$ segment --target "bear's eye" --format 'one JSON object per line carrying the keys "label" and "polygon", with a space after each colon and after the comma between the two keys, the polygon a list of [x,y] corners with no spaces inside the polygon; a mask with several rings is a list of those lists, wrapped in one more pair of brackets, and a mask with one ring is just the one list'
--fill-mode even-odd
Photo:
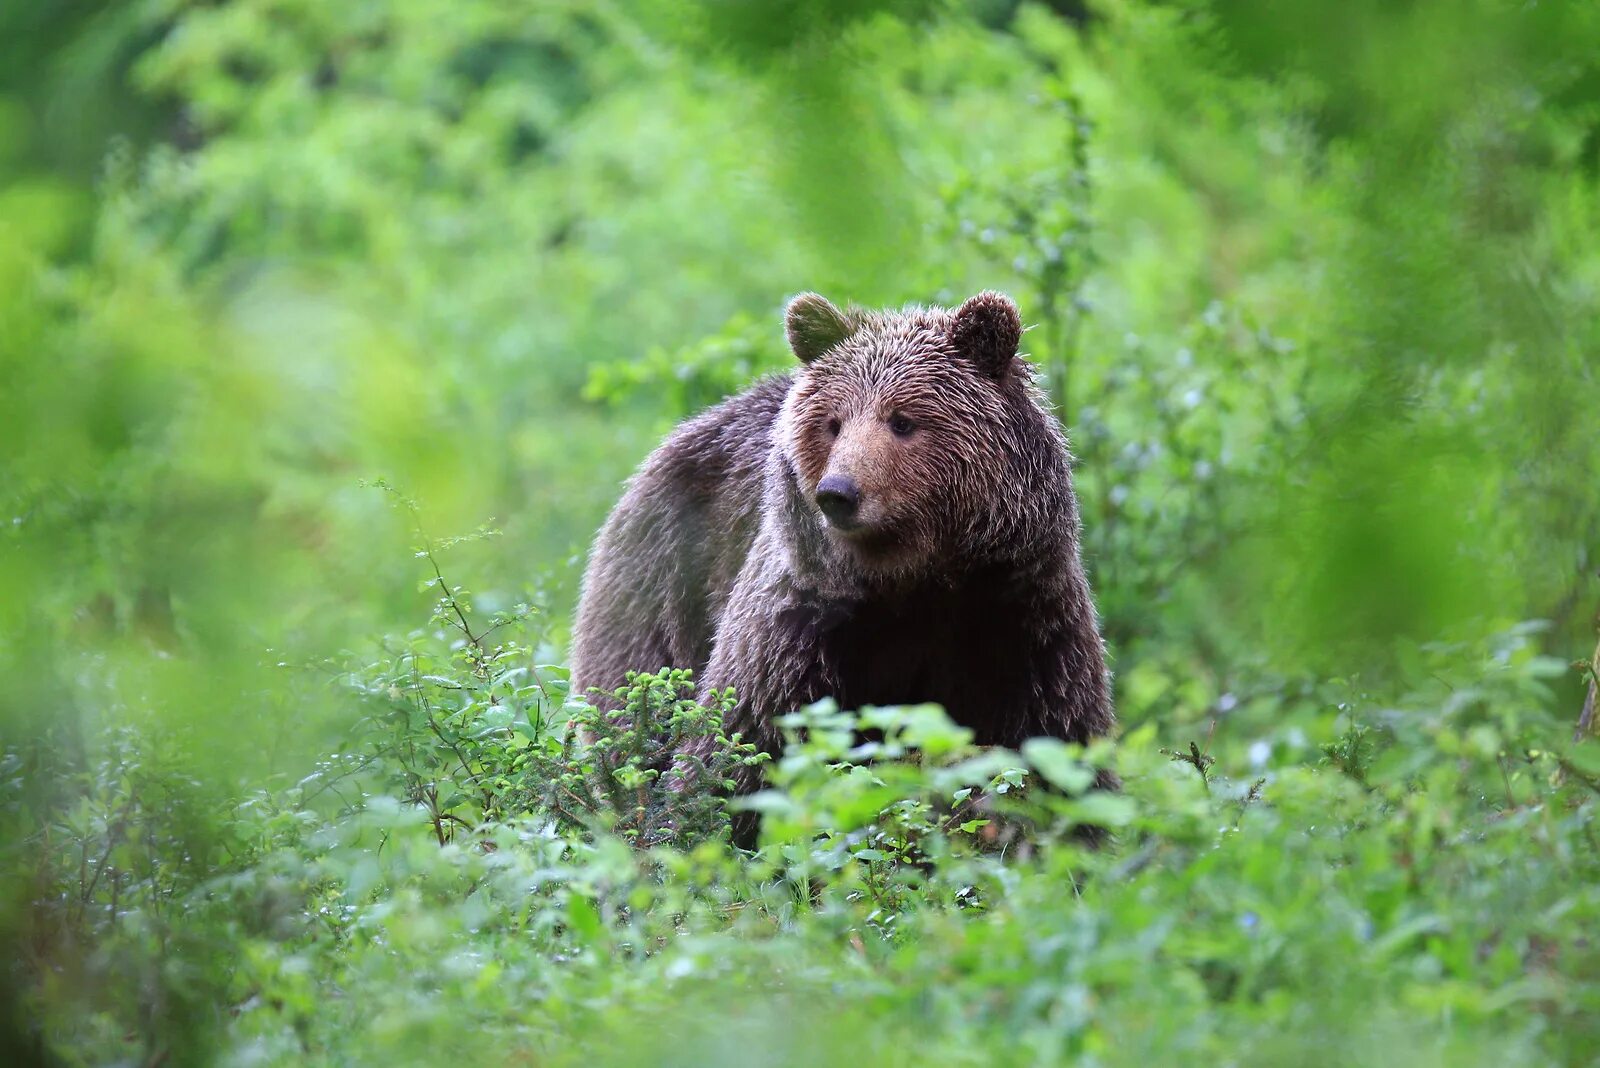
{"label": "bear's eye", "polygon": [[909,436],[915,430],[915,425],[910,418],[901,413],[897,412],[891,415],[888,421],[888,425],[892,433],[899,437]]}
{"label": "bear's eye", "polygon": [[832,437],[836,437],[840,434],[842,427],[841,421],[836,417],[831,417],[826,422],[826,427],[828,434]]}

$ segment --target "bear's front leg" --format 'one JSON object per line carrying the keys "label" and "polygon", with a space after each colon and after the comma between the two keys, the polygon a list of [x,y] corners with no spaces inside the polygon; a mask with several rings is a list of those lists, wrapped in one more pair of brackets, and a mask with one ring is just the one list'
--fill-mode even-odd
{"label": "bear's front leg", "polygon": [[[701,685],[701,701],[709,704],[711,691],[734,690],[735,705],[723,728],[774,757],[781,753],[782,737],[778,719],[835,691],[836,681],[824,655],[819,630],[823,612],[817,600],[794,588],[787,575],[762,575],[759,568],[747,568],[738,581],[719,623],[712,654]],[[734,773],[734,794],[747,794],[759,787],[761,772],[759,766],[742,766]],[[744,813],[734,817],[734,840],[745,847],[753,846],[756,827],[754,814]],[[690,767],[680,761],[676,790],[715,788],[699,782]],[[686,747],[683,754],[705,761],[711,755],[712,739],[700,739]]]}
{"label": "bear's front leg", "polygon": [[[1039,643],[1033,658],[1034,687],[1029,705],[1020,720],[1021,730],[1011,744],[1019,746],[1029,735],[1049,736],[1084,745],[1113,731],[1115,721],[1105,649],[1080,565],[1069,568],[1059,592],[1040,613]],[[1121,780],[1112,768],[1099,768],[1093,788],[1114,791],[1121,790]],[[1105,836],[1099,827],[1081,827],[1079,835],[1095,843]]]}
{"label": "bear's front leg", "polygon": [[782,737],[777,719],[836,690],[836,679],[825,659],[820,631],[821,607],[792,586],[786,576],[765,579],[749,574],[742,576],[721,618],[701,692],[733,688],[736,704],[725,726],[728,733],[741,732],[743,738],[776,757],[781,749]]}
{"label": "bear's front leg", "polygon": [[1115,723],[1106,653],[1087,582],[1074,545],[1069,540],[1049,556],[1050,562],[1065,561],[1065,567],[1049,569],[1035,581],[1031,633],[1034,643],[1030,656],[1031,694],[1017,725],[1021,728],[1012,745],[1029,736],[1042,735],[1082,743],[1111,732]]}

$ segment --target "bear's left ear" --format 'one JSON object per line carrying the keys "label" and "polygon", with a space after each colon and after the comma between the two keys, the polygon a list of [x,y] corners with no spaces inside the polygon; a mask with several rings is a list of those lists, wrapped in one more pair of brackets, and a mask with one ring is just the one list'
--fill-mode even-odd
{"label": "bear's left ear", "polygon": [[1005,374],[1017,352],[1022,333],[1022,325],[1018,308],[1008,296],[994,291],[985,291],[970,298],[953,313],[949,336],[958,353],[972,361],[983,374],[998,380]]}
{"label": "bear's left ear", "polygon": [[807,292],[790,299],[785,310],[786,336],[793,352],[804,363],[810,363],[832,347],[852,336],[855,330],[848,316],[819,294]]}

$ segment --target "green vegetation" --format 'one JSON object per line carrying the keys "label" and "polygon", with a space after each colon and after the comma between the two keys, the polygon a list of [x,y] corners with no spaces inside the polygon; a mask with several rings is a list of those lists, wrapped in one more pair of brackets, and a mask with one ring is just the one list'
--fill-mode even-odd
{"label": "green vegetation", "polygon": [[[1588,3],[822,0],[783,4],[459,0],[22,3],[0,7],[0,1051],[6,1063],[485,1064],[1584,1064],[1600,1045],[1600,743],[1573,732],[1600,663],[1600,51],[1600,8]],[[722,800],[662,782],[662,752],[681,737],[713,738],[702,779],[725,779],[754,756],[678,673],[636,676],[620,720],[570,694],[561,663],[584,550],[627,473],[674,421],[786,362],[777,309],[801,288],[870,305],[955,300],[986,286],[1011,291],[1035,328],[1024,339],[1075,443],[1088,564],[1116,665],[1120,737],[1087,750],[1046,741],[981,753],[936,709],[796,709],[761,795],[762,849],[736,852]],[[1119,795],[1089,789],[1106,765],[1126,782]]]}

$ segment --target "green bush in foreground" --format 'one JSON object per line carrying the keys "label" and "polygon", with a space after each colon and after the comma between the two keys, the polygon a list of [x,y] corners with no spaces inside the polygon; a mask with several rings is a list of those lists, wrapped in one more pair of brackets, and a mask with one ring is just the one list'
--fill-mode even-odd
{"label": "green bush in foreground", "polygon": [[[523,632],[533,609],[524,603],[475,623],[470,593],[446,581],[435,551],[498,535],[488,527],[436,545],[422,530],[415,503],[380,482],[410,516],[420,544],[415,556],[427,563],[423,589],[437,594],[427,629],[384,642],[382,656],[349,675],[353,687],[376,709],[358,725],[359,751],[323,767],[324,790],[343,778],[374,775],[408,803],[423,808],[438,844],[445,845],[489,822],[540,813],[563,835],[602,828],[635,845],[688,845],[705,838],[728,838],[729,818],[715,787],[731,788],[733,767],[766,759],[750,745],[724,735],[721,724],[732,698],[725,693],[708,708],[695,702],[691,673],[677,669],[639,675],[615,692],[617,711],[602,711],[570,694],[564,667],[538,664]],[[693,792],[662,789],[661,777],[678,763],[712,788]],[[709,760],[677,755],[686,743],[707,736],[716,742]]]}
{"label": "green bush in foreground", "polygon": [[[1528,628],[1482,642],[1417,650],[1418,688],[1379,697],[1341,681],[1325,689],[1345,706],[1345,734],[1317,750],[1240,753],[1210,737],[1168,754],[1148,726],[1090,750],[1042,739],[1016,753],[974,749],[967,733],[931,707],[841,712],[825,704],[792,715],[767,789],[739,803],[763,815],[762,849],[744,854],[726,845],[727,804],[713,792],[675,795],[655,772],[673,734],[706,729],[720,738],[714,769],[754,757],[691,699],[684,672],[636,677],[623,695],[631,718],[604,716],[568,697],[556,667],[526,668],[527,611],[478,624],[465,590],[448,585],[425,547],[440,605],[428,628],[388,644],[390,659],[347,678],[378,708],[355,743],[300,782],[227,799],[185,779],[180,744],[122,729],[92,742],[93,756],[54,769],[70,808],[20,792],[47,749],[6,753],[7,871],[19,871],[7,911],[21,1005],[49,1050],[72,1063],[386,1063],[440,1056],[553,1063],[809,1064],[846,1055],[887,1063],[1151,1063],[1196,1056],[1225,1063],[1523,1063],[1573,1061],[1600,1041],[1600,856],[1596,836],[1600,767],[1591,748],[1557,744],[1561,726],[1529,711],[1558,666],[1534,654]],[[1088,792],[1096,767],[1113,760],[1125,778],[1125,794]],[[1073,831],[1087,824],[1112,830],[1111,845],[1089,849]]]}

